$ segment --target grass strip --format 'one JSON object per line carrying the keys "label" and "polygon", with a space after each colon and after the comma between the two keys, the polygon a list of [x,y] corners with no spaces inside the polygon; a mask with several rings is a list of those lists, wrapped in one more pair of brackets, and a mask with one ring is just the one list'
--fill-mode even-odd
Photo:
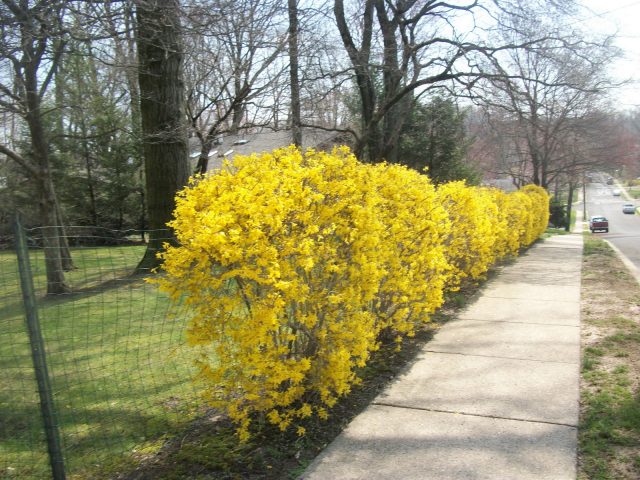
{"label": "grass strip", "polygon": [[579,434],[579,480],[635,479],[640,477],[640,395],[638,388],[640,373],[640,286],[626,271],[624,266],[606,242],[587,235],[585,239],[582,294],[582,319],[583,325],[582,346],[581,416]]}

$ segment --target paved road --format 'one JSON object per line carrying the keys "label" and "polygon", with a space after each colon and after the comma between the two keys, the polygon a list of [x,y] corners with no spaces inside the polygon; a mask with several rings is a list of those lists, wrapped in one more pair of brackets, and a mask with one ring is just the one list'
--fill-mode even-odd
{"label": "paved road", "polygon": [[620,196],[613,196],[613,190],[618,187],[599,182],[588,184],[587,193],[587,216],[604,215],[609,219],[609,233],[598,233],[614,245],[640,270],[640,215],[622,214],[622,204],[629,202],[640,204],[640,202],[627,199],[624,190]]}

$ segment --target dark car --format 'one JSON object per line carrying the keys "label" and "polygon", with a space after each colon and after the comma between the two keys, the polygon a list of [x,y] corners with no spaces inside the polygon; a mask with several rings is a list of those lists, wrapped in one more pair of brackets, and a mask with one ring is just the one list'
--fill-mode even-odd
{"label": "dark car", "polygon": [[609,230],[609,226],[607,218],[603,216],[592,216],[589,221],[589,228],[592,233],[598,231],[603,231],[607,234]]}

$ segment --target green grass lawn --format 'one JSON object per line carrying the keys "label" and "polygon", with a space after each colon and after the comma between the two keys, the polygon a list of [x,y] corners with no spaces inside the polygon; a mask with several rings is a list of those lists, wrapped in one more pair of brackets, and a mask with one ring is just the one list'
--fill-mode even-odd
{"label": "green grass lawn", "polygon": [[[42,252],[33,249],[30,253],[38,298],[40,322],[45,342],[61,433],[68,478],[100,478],[155,449],[163,436],[179,428],[193,416],[197,396],[191,380],[193,374],[191,358],[183,343],[185,316],[151,285],[130,274],[144,252],[141,246],[74,248],[72,254],[77,269],[67,275],[75,293],[51,298],[44,298],[45,279]],[[42,431],[39,405],[21,299],[15,254],[11,252],[0,252],[0,405],[0,478],[48,478],[49,470],[47,452]]]}

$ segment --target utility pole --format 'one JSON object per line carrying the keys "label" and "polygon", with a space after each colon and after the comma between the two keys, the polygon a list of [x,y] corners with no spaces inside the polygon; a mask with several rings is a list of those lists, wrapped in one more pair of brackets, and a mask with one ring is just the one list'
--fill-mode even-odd
{"label": "utility pole", "polygon": [[583,188],[583,221],[587,219],[586,203],[587,199],[586,198],[586,177],[583,171],[583,180],[582,184]]}

